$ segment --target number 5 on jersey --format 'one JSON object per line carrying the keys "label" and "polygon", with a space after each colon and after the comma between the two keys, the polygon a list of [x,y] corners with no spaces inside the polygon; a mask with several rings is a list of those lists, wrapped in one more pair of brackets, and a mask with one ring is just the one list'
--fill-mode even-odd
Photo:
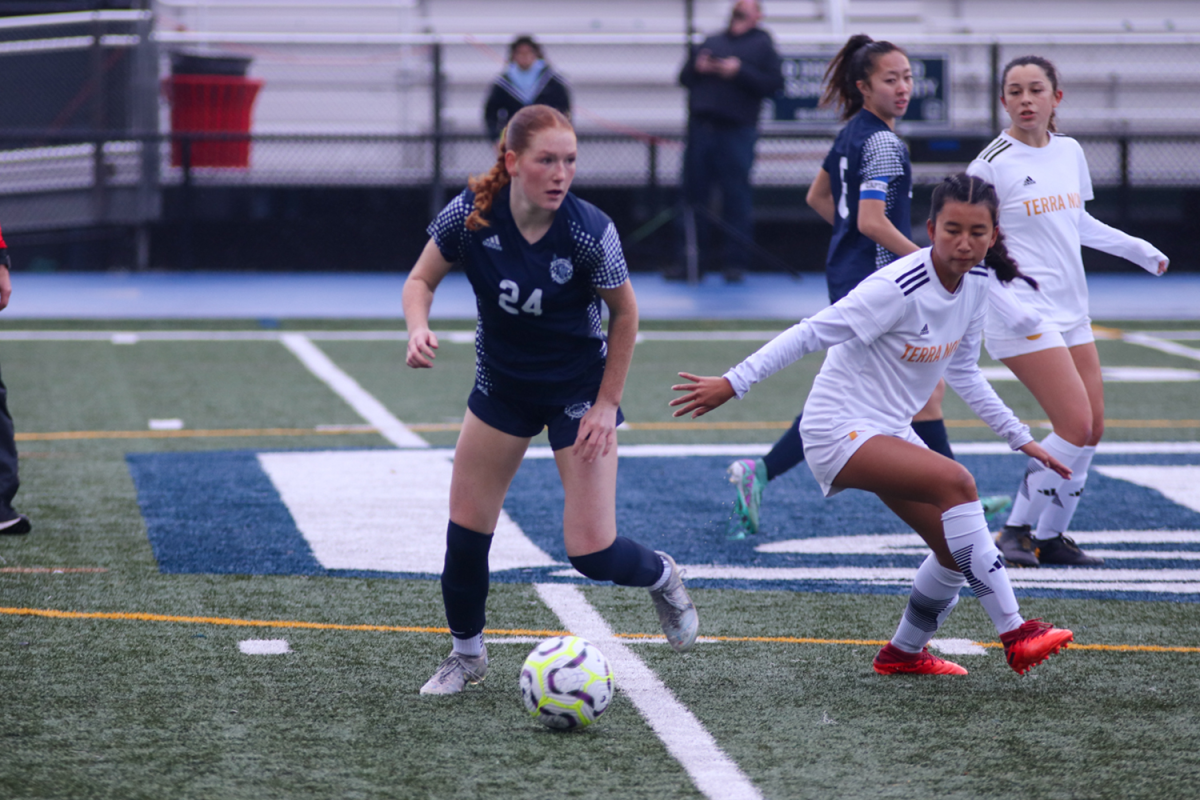
{"label": "number 5 on jersey", "polygon": [[514,315],[522,312],[537,316],[542,314],[541,304],[542,298],[542,289],[538,288],[534,289],[525,302],[518,310],[516,305],[519,300],[520,291],[517,283],[511,280],[505,279],[500,282],[499,287],[501,291],[498,300],[500,307],[507,312]]}

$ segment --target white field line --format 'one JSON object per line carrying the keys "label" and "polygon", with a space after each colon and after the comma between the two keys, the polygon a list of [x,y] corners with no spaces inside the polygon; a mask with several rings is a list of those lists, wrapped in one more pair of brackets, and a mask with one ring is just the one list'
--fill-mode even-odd
{"label": "white field line", "polygon": [[[21,330],[0,330],[0,340],[15,341],[113,341],[124,345],[144,341],[275,341],[288,334],[277,330],[166,330],[125,331],[103,330]],[[727,342],[740,341],[769,341],[781,331],[639,331],[638,342],[676,342],[699,341]],[[1200,340],[1200,331],[1145,331],[1123,333],[1120,338],[1125,341],[1193,359],[1200,359],[1200,351],[1177,344],[1177,341]],[[314,330],[293,332],[315,341],[359,340],[364,341],[405,341],[409,337],[405,330],[398,328],[370,330]],[[473,330],[435,331],[440,340],[458,344],[473,344],[475,334]]]}
{"label": "white field line", "polygon": [[[739,457],[764,455],[771,449],[771,443],[746,443],[742,444],[652,445],[619,445],[620,457],[667,457],[716,456]],[[1200,442],[1109,442],[1101,441],[1097,452],[1102,455],[1117,454],[1200,454]],[[999,441],[995,442],[953,442],[954,453],[964,455],[995,455],[1014,454],[1007,444]],[[529,447],[525,459],[544,459],[553,458],[553,451],[547,446]]]}
{"label": "white field line", "polygon": [[681,764],[699,791],[707,797],[734,800],[762,798],[762,794],[736,764],[720,747],[696,717],[681,703],[658,677],[632,652],[624,641],[615,637],[609,625],[587,601],[577,586],[566,584],[535,584],[539,596],[558,616],[565,628],[595,644],[612,663],[618,687],[625,693],[674,758]]}
{"label": "white field line", "polygon": [[1182,345],[1172,341],[1167,341],[1150,336],[1143,333],[1131,332],[1125,332],[1122,337],[1124,341],[1160,351],[1166,353],[1200,361],[1200,350]]}
{"label": "white field line", "polygon": [[349,375],[342,370],[305,336],[301,334],[282,334],[279,340],[286,347],[315,375],[325,383],[369,423],[373,425],[384,438],[398,447],[429,447],[428,442],[410,430],[381,403],[364,389]]}

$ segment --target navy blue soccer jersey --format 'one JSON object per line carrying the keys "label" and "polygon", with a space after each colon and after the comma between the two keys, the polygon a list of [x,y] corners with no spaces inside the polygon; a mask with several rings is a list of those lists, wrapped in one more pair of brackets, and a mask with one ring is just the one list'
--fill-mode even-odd
{"label": "navy blue soccer jersey", "polygon": [[467,189],[452,200],[427,229],[446,261],[461,264],[475,291],[478,312],[476,386],[480,391],[550,404],[569,401],[580,382],[599,379],[606,355],[606,339],[601,326],[601,301],[595,289],[619,288],[629,277],[618,233],[609,217],[592,205],[568,192],[547,234],[531,245],[517,229],[509,208],[509,185],[497,193],[487,219],[490,225],[473,232],[465,227],[466,219],[473,210],[474,193]]}
{"label": "navy blue soccer jersey", "polygon": [[885,215],[904,236],[911,236],[912,173],[907,146],[880,118],[864,108],[851,119],[838,135],[822,166],[829,175],[836,208],[833,234],[828,253],[826,269],[831,302],[839,300],[875,270],[892,262],[899,257],[858,231],[859,199],[875,199],[885,201]]}

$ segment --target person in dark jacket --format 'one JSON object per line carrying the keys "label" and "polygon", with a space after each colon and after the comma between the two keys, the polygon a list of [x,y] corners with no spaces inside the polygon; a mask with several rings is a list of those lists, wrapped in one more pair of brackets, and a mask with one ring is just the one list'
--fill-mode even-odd
{"label": "person in dark jacket", "polygon": [[[726,227],[723,266],[726,280],[738,281],[749,264],[749,246],[752,242],[752,197],[750,177],[758,131],[758,122],[763,100],[783,88],[781,60],[770,34],[757,26],[763,14],[758,0],[738,0],[732,8],[729,25],[724,31],[708,37],[698,49],[693,49],[680,74],[679,82],[689,90],[688,136],[683,169],[683,195],[686,215],[706,206],[714,183],[720,186],[723,198],[723,216]],[[701,253],[707,233],[702,213],[695,216]]]}
{"label": "person in dark jacket", "polygon": [[546,63],[542,49],[532,36],[520,35],[510,44],[509,61],[503,72],[495,78],[485,106],[485,125],[492,139],[498,141],[501,133],[510,118],[523,107],[536,104],[547,105],[570,117],[570,97],[565,80]]}
{"label": "person in dark jacket", "polygon": [[[13,510],[12,502],[19,488],[18,469],[18,456],[16,448],[14,426],[7,405],[7,389],[0,379],[0,535],[19,535],[29,533],[32,527],[29,518]],[[5,241],[0,233],[0,311],[7,307],[12,291],[12,285],[9,270],[11,264]]]}

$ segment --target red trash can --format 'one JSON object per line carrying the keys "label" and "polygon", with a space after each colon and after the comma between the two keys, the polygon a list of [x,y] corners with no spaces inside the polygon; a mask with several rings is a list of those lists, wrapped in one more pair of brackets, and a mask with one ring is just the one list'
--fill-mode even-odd
{"label": "red trash can", "polygon": [[[250,134],[253,102],[263,84],[262,80],[236,76],[208,74],[175,74],[164,80],[164,89],[171,107],[171,128],[174,133],[235,133]],[[245,168],[249,167],[250,139],[192,140],[189,164],[193,167],[216,167]],[[183,142],[173,137],[171,151],[171,165],[177,167],[183,165]]]}

